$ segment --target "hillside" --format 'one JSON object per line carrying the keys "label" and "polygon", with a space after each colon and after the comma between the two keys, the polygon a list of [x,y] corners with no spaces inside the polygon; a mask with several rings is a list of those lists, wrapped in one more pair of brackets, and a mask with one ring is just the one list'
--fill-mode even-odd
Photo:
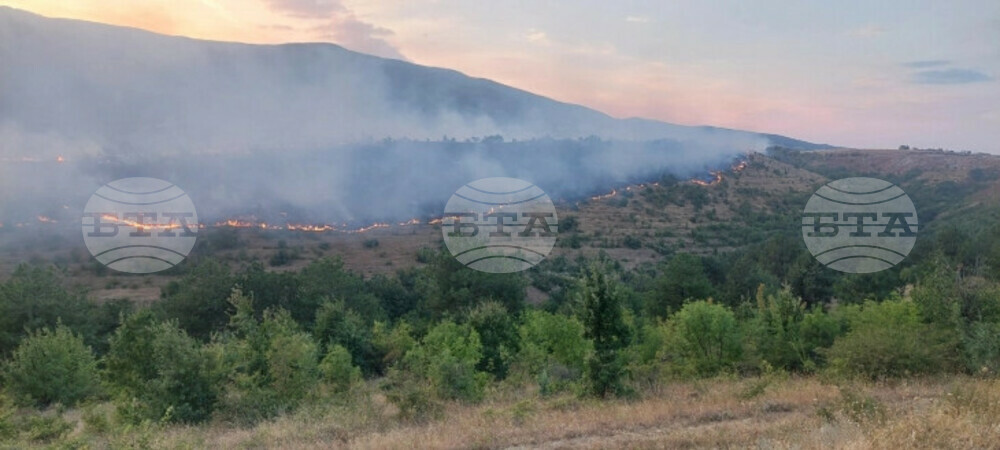
{"label": "hillside", "polygon": [[[755,154],[736,160],[728,169],[691,180],[669,176],[648,183],[620,186],[613,191],[577,202],[556,204],[564,228],[549,261],[560,257],[570,261],[605,254],[629,268],[662,262],[679,252],[707,255],[738,250],[784,233],[796,233],[802,207],[818,186],[837,177],[866,175],[881,177],[901,183],[918,206],[921,218],[931,219],[942,213],[945,219],[999,204],[1000,182],[993,174],[1000,172],[1000,157],[926,151],[876,150],[831,150],[818,152]],[[284,271],[297,270],[322,257],[337,256],[353,271],[368,276],[422,266],[419,252],[442,246],[441,228],[425,219],[406,224],[392,223],[359,232],[320,232],[262,229],[257,222],[207,228],[191,261],[206,257],[217,258],[236,268],[253,260],[269,260],[282,251],[292,256],[270,270]],[[8,275],[20,261],[53,262],[66,268],[71,281],[85,287],[93,297],[103,299],[126,297],[150,302],[160,297],[160,288],[173,277],[169,275],[131,276],[109,273],[97,276],[84,247],[76,239],[77,230],[64,223],[34,222],[19,228],[9,224],[0,230],[0,244],[4,250],[0,266]],[[932,232],[937,225],[931,220],[926,228]]]}

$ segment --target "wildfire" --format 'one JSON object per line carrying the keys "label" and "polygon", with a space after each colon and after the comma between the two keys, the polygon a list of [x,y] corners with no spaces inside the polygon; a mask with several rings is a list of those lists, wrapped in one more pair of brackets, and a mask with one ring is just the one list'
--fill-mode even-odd
{"label": "wildfire", "polygon": [[347,233],[363,233],[382,228],[388,228],[390,225],[387,223],[376,223],[371,225],[363,227],[353,230],[348,230]]}
{"label": "wildfire", "polygon": [[58,157],[57,155],[56,161],[57,163],[61,163],[65,162],[65,158],[61,155],[59,155]]}
{"label": "wildfire", "polygon": [[[280,230],[321,233],[337,231],[347,233],[364,233],[377,229],[388,228],[395,225],[401,227],[418,225],[423,223],[420,219],[416,218],[394,224],[382,222],[375,223],[351,230],[346,222],[339,225],[333,224],[310,224],[288,223],[281,225],[272,224],[253,218],[249,220],[243,219],[229,219],[215,223],[214,227],[251,228],[266,230]],[[435,219],[428,222],[428,224],[437,224],[441,223],[441,219]]]}
{"label": "wildfire", "polygon": [[706,181],[698,179],[692,179],[691,182],[697,185],[704,186],[710,186],[715,185],[719,183],[723,180],[723,173],[720,171],[709,172],[713,175],[713,179],[710,181]]}
{"label": "wildfire", "polygon": [[291,224],[287,224],[285,229],[292,231],[317,232],[324,232],[333,231],[337,229],[335,226],[325,224],[319,225],[311,225]]}
{"label": "wildfire", "polygon": [[148,223],[144,223],[119,217],[113,214],[102,214],[101,219],[108,222],[113,222],[119,225],[129,226],[138,229],[169,230],[178,229],[184,226],[182,224],[171,222],[166,224]]}
{"label": "wildfire", "polygon": [[613,189],[610,193],[591,197],[590,200],[593,201],[597,201],[615,197],[618,193],[617,189]]}
{"label": "wildfire", "polygon": [[37,215],[37,220],[42,223],[58,223],[58,221],[43,215]]}
{"label": "wildfire", "polygon": [[741,172],[748,167],[748,161],[744,160],[741,160],[730,169],[734,172],[737,173]]}

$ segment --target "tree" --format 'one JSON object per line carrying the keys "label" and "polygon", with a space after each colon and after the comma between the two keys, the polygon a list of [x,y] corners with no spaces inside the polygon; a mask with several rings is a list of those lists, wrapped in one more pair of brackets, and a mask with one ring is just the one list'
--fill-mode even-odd
{"label": "tree", "polygon": [[59,324],[55,329],[43,328],[32,333],[16,348],[10,360],[3,368],[3,380],[9,391],[20,403],[44,406],[56,403],[71,406],[84,399],[96,394],[99,390],[99,381],[95,358],[90,348],[84,344],[82,337],[76,335],[66,326]]}
{"label": "tree", "polygon": [[227,323],[231,305],[226,301],[235,282],[227,266],[213,260],[208,260],[196,265],[182,280],[170,282],[163,290],[163,300],[155,305],[167,318],[176,319],[179,326],[191,336],[206,342],[212,333],[224,330]]}
{"label": "tree", "polygon": [[118,397],[120,410],[128,412],[127,417],[137,422],[147,419],[157,421],[165,419],[178,422],[195,423],[207,420],[215,409],[219,394],[220,374],[215,360],[196,339],[189,336],[173,321],[160,322],[147,309],[125,319],[110,340],[110,350],[105,360],[107,383],[115,390]]}
{"label": "tree", "polygon": [[705,376],[714,375],[725,369],[734,367],[742,354],[741,337],[735,317],[728,308],[704,300],[700,300],[686,305],[667,321],[669,341],[667,351],[683,373]]}
{"label": "tree", "polygon": [[433,387],[438,396],[448,399],[457,399],[474,402],[482,399],[488,378],[486,373],[477,371],[476,366],[482,358],[482,345],[478,333],[468,324],[459,325],[449,320],[445,320],[432,328],[419,344],[408,352],[403,361],[403,370],[408,371]]}
{"label": "tree", "polygon": [[622,303],[623,299],[617,283],[609,279],[602,268],[592,266],[584,275],[580,297],[585,336],[594,342],[594,352],[587,362],[587,377],[591,394],[601,397],[626,394],[627,390],[622,381],[625,371],[625,363],[622,350],[629,345],[631,331],[624,319]]}
{"label": "tree", "polygon": [[700,257],[684,253],[678,253],[671,260],[662,274],[655,282],[656,287],[649,302],[651,312],[658,317],[665,317],[681,308],[685,301],[700,298],[708,298],[714,294],[714,289],[705,272]]}
{"label": "tree", "polygon": [[347,349],[352,358],[353,364],[360,367],[365,374],[371,374],[380,372],[381,368],[375,354],[372,342],[371,326],[355,311],[347,307],[343,301],[326,301],[316,312],[316,317],[313,332],[314,339],[324,348],[329,348],[335,345],[340,345]]}
{"label": "tree", "polygon": [[82,336],[87,343],[96,344],[95,325],[100,326],[89,319],[94,306],[82,296],[72,294],[63,287],[60,277],[54,268],[33,267],[22,264],[17,267],[9,280],[0,285],[0,356],[9,355],[23,338],[31,331],[47,328],[54,328],[60,323]]}
{"label": "tree", "polygon": [[509,361],[512,355],[516,354],[519,348],[519,338],[516,325],[507,310],[498,302],[489,301],[479,305],[469,313],[468,321],[478,333],[483,347],[483,355],[477,366],[478,370],[489,373],[498,379],[502,379],[507,376]]}

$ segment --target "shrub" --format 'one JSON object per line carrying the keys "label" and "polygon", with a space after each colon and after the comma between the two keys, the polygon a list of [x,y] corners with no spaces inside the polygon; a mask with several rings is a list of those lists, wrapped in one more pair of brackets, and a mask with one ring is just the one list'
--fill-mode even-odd
{"label": "shrub", "polygon": [[624,319],[623,308],[623,296],[617,284],[608,278],[603,268],[591,267],[585,276],[582,285],[581,296],[582,312],[585,336],[593,341],[594,351],[587,360],[587,379],[591,394],[605,398],[610,394],[621,395],[629,393],[622,381],[625,374],[625,361],[623,349],[629,345],[631,330]]}
{"label": "shrub", "polygon": [[381,355],[381,366],[386,369],[393,367],[397,362],[401,361],[408,351],[416,345],[416,341],[412,336],[409,324],[404,320],[400,320],[393,328],[389,329],[384,322],[375,322],[373,329],[373,336],[372,341],[377,354]]}
{"label": "shrub", "polygon": [[338,392],[346,391],[361,379],[361,373],[360,369],[352,364],[350,353],[342,345],[333,345],[329,349],[320,364],[319,369],[324,381],[328,383]]}
{"label": "shrub", "polygon": [[518,329],[521,345],[516,359],[518,367],[528,375],[546,381],[548,390],[557,391],[568,386],[568,382],[578,379],[585,369],[585,361],[593,350],[592,343],[584,337],[584,326],[577,318],[554,314],[538,310],[525,311],[522,325]]}
{"label": "shrub", "polygon": [[203,348],[201,344],[181,329],[175,321],[159,322],[147,310],[135,314],[125,320],[110,340],[111,346],[105,360],[107,382],[118,395],[119,413],[136,424],[144,420],[160,421],[164,420],[187,423],[204,421],[209,418],[216,405],[218,398],[219,372],[214,360]]}
{"label": "shrub", "polygon": [[504,379],[507,375],[510,360],[519,348],[519,339],[516,327],[510,315],[501,303],[489,301],[479,305],[469,313],[469,322],[479,335],[483,349],[483,355],[477,366],[477,370],[489,373],[498,379]]}
{"label": "shrub", "polygon": [[986,322],[973,322],[964,334],[962,342],[967,370],[972,373],[995,376],[1000,373],[1000,323]]}
{"label": "shrub", "polygon": [[91,317],[93,306],[82,296],[70,294],[62,285],[62,281],[55,268],[43,268],[20,265],[6,282],[0,284],[0,357],[8,357],[21,341],[32,331],[47,327],[54,328],[61,322],[75,332],[83,335],[85,341],[93,345],[97,344]]}
{"label": "shrub", "polygon": [[229,299],[236,312],[230,318],[230,331],[223,339],[220,347],[230,379],[223,401],[224,415],[228,419],[244,423],[251,423],[296,408],[313,388],[319,379],[318,348],[308,333],[302,332],[286,310],[266,311],[260,321],[255,317],[252,302],[237,289]]}
{"label": "shrub", "polygon": [[845,315],[848,319],[849,329],[847,334],[837,339],[827,353],[831,368],[835,373],[843,375],[857,375],[873,379],[940,372],[954,366],[954,356],[957,352],[955,335],[951,331],[929,324],[922,323],[916,303],[897,299],[884,301],[880,303],[869,301],[864,304],[845,307]]}
{"label": "shrub", "polygon": [[325,346],[340,345],[347,349],[352,358],[353,364],[359,367],[367,374],[375,373],[379,368],[374,352],[371,329],[359,313],[347,307],[343,301],[326,301],[316,312],[316,317],[313,332],[313,336],[315,340]]}
{"label": "shrub", "polygon": [[724,370],[733,368],[738,361],[742,353],[740,332],[733,313],[726,307],[706,301],[696,301],[686,305],[666,322],[668,336],[666,349],[669,359],[676,363],[676,370],[683,374],[705,376],[715,375]]}
{"label": "shrub", "polygon": [[72,405],[99,392],[99,377],[96,365],[96,360],[90,348],[85,345],[81,337],[72,333],[66,326],[59,324],[54,330],[44,328],[29,335],[15,350],[10,360],[5,366],[3,372],[4,383],[10,394],[21,404],[36,405],[42,406],[57,403],[65,405]]}
{"label": "shrub", "polygon": [[427,381],[441,398],[456,399],[474,402],[482,399],[488,378],[488,374],[475,370],[482,356],[482,346],[478,333],[470,325],[459,325],[447,320],[431,329],[418,346],[409,351],[404,359],[405,368]]}

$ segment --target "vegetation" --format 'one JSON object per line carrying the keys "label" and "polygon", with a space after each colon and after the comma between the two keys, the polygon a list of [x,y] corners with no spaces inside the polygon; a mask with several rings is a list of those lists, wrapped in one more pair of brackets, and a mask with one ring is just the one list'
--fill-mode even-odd
{"label": "vegetation", "polygon": [[[717,227],[718,234],[745,233],[729,240],[746,243],[727,253],[690,252],[679,246],[664,246],[664,261],[626,265],[599,253],[590,258],[554,257],[524,273],[496,275],[466,269],[443,250],[421,249],[418,266],[368,278],[352,271],[336,258],[322,258],[295,270],[269,271],[266,261],[246,261],[237,269],[212,258],[212,250],[236,245],[236,236],[220,235],[199,251],[198,259],[162,289],[160,301],[144,308],[120,301],[95,303],[67,286],[58,268],[21,265],[0,286],[0,376],[0,446],[227,446],[296,445],[307,439],[392,448],[421,428],[398,425],[435,423],[434,444],[487,447],[559,441],[566,446],[643,445],[638,441],[573,441],[574,437],[607,423],[641,436],[663,423],[726,428],[739,418],[762,427],[761,441],[717,433],[686,435],[672,428],[663,432],[676,445],[740,446],[771,442],[779,446],[822,446],[828,443],[788,439],[780,430],[781,413],[814,427],[838,427],[832,445],[866,446],[900,439],[915,445],[944,446],[964,432],[970,447],[988,447],[997,442],[997,380],[1000,362],[1000,246],[988,244],[1000,241],[999,211],[984,209],[939,217],[927,225],[910,257],[896,268],[869,275],[838,274],[821,266],[809,255],[795,229],[774,228],[776,217],[737,217],[741,227]],[[632,200],[690,204],[707,211],[716,197],[666,182],[663,190]],[[922,204],[938,205],[990,177],[980,173],[969,181],[939,188],[912,187]],[[903,394],[935,399],[916,413],[903,407]],[[570,215],[561,223],[580,236],[580,216]],[[790,196],[778,215],[800,208]],[[255,430],[240,439],[228,435],[246,427]],[[625,246],[649,246],[636,236]]]}

